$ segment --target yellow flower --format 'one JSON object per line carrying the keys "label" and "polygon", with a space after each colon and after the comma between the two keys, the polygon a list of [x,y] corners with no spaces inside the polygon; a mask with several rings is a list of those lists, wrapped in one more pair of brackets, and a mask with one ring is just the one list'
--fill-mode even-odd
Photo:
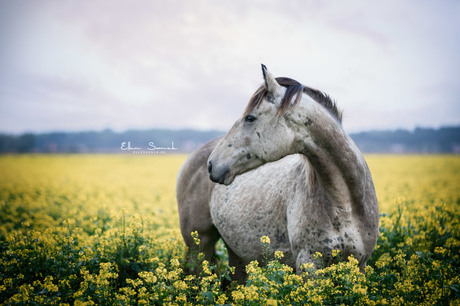
{"label": "yellow flower", "polygon": [[260,268],[258,266],[259,264],[257,260],[255,260],[251,262],[246,266],[246,271],[248,274],[252,274],[257,275],[260,270]]}
{"label": "yellow flower", "polygon": [[198,237],[198,233],[199,232],[195,231],[191,233],[192,238],[193,238],[196,245],[200,245],[200,239]]}
{"label": "yellow flower", "polygon": [[266,305],[269,306],[277,306],[278,304],[277,300],[272,299],[268,299],[266,302]]}
{"label": "yellow flower", "polygon": [[[58,304],[73,298],[76,305],[109,304],[117,303],[132,304],[192,305],[190,301],[200,303],[204,292],[212,292],[215,304],[299,305],[304,303],[317,305],[343,294],[355,295],[357,305],[411,304],[430,305],[449,303],[446,298],[456,294],[452,290],[460,281],[453,266],[460,258],[456,251],[460,244],[455,232],[458,227],[458,200],[460,193],[457,182],[460,171],[460,159],[456,156],[391,156],[371,155],[366,157],[374,179],[381,214],[379,242],[364,276],[359,273],[356,260],[341,262],[317,271],[313,263],[305,263],[300,267],[305,274],[297,275],[286,265],[261,267],[255,261],[248,266],[249,278],[247,285],[239,286],[233,283],[227,293],[220,292],[220,279],[207,261],[201,275],[185,275],[181,269],[186,267],[186,247],[181,237],[174,183],[180,166],[185,159],[185,155],[146,158],[111,155],[23,155],[19,156],[0,156],[0,203],[7,203],[5,212],[13,212],[0,225],[0,235],[5,242],[4,256],[0,260],[0,269],[6,273],[0,283],[3,304]],[[143,270],[131,279],[126,279],[126,287],[116,289],[118,273],[122,273],[122,265],[129,265],[135,262]],[[49,271],[35,270],[31,258],[55,261],[63,271],[58,279]],[[259,239],[267,262],[271,239],[265,236]],[[397,231],[405,237],[395,245],[391,233]],[[114,255],[122,255],[119,263],[103,264]],[[342,281],[352,284],[346,292],[335,284]],[[199,253],[194,264],[200,266],[204,259],[204,253]],[[193,244],[200,245],[199,232],[193,232]],[[427,252],[435,244],[434,255],[408,251],[415,250]],[[277,250],[273,257],[278,260],[287,255]],[[317,253],[313,262],[320,263],[322,255]],[[270,276],[271,272],[282,277],[274,281]],[[293,289],[285,295],[283,284]],[[434,241],[439,236],[450,237],[443,244],[443,239]],[[388,274],[395,274],[390,280],[382,281]],[[100,269],[94,269],[92,263],[100,263]],[[331,254],[336,257],[342,255],[335,250]],[[36,271],[29,275],[21,271]],[[399,252],[397,246],[404,246]]]}
{"label": "yellow flower", "polygon": [[50,292],[57,292],[59,290],[58,286],[54,285],[52,281],[53,281],[53,277],[52,276],[48,276],[45,278],[45,282],[44,287]]}
{"label": "yellow flower", "polygon": [[245,297],[243,293],[242,292],[238,290],[239,291],[234,290],[236,291],[232,291],[232,296],[235,302],[237,303],[241,303],[243,302]]}
{"label": "yellow flower", "polygon": [[442,247],[437,247],[434,249],[434,253],[443,254],[447,252],[448,250]]}
{"label": "yellow flower", "polygon": [[177,290],[184,291],[188,288],[188,286],[184,281],[178,280],[176,281],[175,281],[173,285]]}
{"label": "yellow flower", "polygon": [[202,263],[203,273],[208,274],[206,275],[210,275],[212,274],[209,268],[209,262],[206,260],[205,259]]}
{"label": "yellow flower", "polygon": [[300,266],[301,270],[306,271],[315,269],[314,268],[314,264],[311,262],[307,262],[309,263],[305,263]]}
{"label": "yellow flower", "polygon": [[217,304],[224,305],[226,303],[227,299],[227,297],[223,294],[221,294],[217,300],[217,302],[216,300]]}
{"label": "yellow flower", "polygon": [[353,288],[353,292],[358,294],[365,295],[367,294],[367,292],[366,288],[359,285],[355,285]]}
{"label": "yellow flower", "polygon": [[312,302],[315,304],[321,304],[323,301],[322,297],[319,295],[315,295],[311,297],[310,300]]}
{"label": "yellow flower", "polygon": [[270,244],[270,238],[267,236],[263,236],[260,238],[260,242],[263,244]]}
{"label": "yellow flower", "polygon": [[175,269],[178,269],[176,268],[180,267],[180,263],[178,259],[176,258],[172,259],[171,260],[171,267]]}
{"label": "yellow flower", "polygon": [[316,253],[312,256],[316,259],[322,258],[323,255],[319,252],[314,252]]}

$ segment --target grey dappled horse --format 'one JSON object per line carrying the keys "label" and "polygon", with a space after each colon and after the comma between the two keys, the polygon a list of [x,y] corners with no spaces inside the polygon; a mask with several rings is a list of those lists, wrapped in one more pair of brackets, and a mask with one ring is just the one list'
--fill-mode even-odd
{"label": "grey dappled horse", "polygon": [[197,231],[201,240],[200,249],[209,261],[213,260],[216,243],[221,236],[227,247],[230,265],[237,267],[234,278],[242,281],[246,278],[245,267],[251,260],[263,260],[260,237],[267,236],[271,239],[270,250],[284,252],[284,262],[301,273],[300,265],[313,261],[313,256],[317,251],[323,254],[322,260],[325,267],[332,263],[332,250],[339,249],[345,259],[352,253],[358,261],[362,272],[375,247],[379,231],[378,205],[371,175],[363,156],[341,126],[341,114],[332,100],[325,94],[288,78],[274,78],[262,64],[264,83],[253,95],[243,114],[224,137],[209,142],[190,155],[179,172],[177,183],[177,197],[182,235],[189,250],[189,260],[194,261],[193,255],[198,251],[190,232]]}

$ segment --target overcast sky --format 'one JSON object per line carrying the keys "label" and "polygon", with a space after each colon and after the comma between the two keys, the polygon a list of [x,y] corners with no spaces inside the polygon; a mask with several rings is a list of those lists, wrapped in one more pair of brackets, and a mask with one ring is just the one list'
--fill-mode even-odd
{"label": "overcast sky", "polygon": [[98,0],[94,1],[60,0],[50,1],[0,0],[0,132],[9,133],[114,129],[118,131],[153,128],[187,128],[227,130],[241,114],[251,95],[262,82],[260,64],[264,63],[274,75],[291,77],[306,85],[324,91],[336,100],[340,109],[344,110],[344,127],[349,132],[367,130],[460,125],[460,1],[302,1],[247,1],[235,0],[199,1],[181,0],[165,1],[143,0],[130,1]]}

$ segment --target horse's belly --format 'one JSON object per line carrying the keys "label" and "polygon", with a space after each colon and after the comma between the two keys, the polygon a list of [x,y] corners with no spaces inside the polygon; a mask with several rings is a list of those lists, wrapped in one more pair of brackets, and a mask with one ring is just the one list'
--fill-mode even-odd
{"label": "horse's belly", "polygon": [[[293,262],[287,229],[286,207],[288,196],[293,197],[288,186],[290,182],[285,182],[287,170],[295,160],[295,157],[291,163],[282,162],[278,164],[272,163],[236,177],[235,181],[230,186],[216,185],[212,193],[210,206],[212,219],[219,232],[229,247],[241,258],[247,261],[264,258],[260,238],[267,235],[270,239],[270,247],[271,253],[278,250],[283,251],[286,263],[292,264]],[[277,177],[273,177],[273,173],[277,173]]]}

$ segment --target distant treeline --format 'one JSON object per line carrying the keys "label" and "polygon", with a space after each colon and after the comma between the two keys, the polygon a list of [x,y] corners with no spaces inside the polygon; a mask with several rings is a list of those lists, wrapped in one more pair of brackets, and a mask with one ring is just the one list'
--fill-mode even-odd
{"label": "distant treeline", "polygon": [[134,130],[123,132],[115,132],[108,129],[100,132],[91,131],[89,132],[59,132],[36,134],[27,133],[19,136],[0,134],[0,153],[134,153],[139,151],[146,152],[150,151],[153,153],[157,151],[166,152],[190,152],[207,141],[223,134],[225,132],[213,131],[179,130],[153,129],[154,130]]}
{"label": "distant treeline", "polygon": [[[154,129],[152,130],[135,130],[123,132],[115,132],[108,130],[97,132],[61,132],[36,134],[28,133],[20,135],[14,135],[0,134],[0,153],[138,153],[153,153],[190,152],[202,144],[225,133],[221,131],[171,130],[161,129]],[[460,153],[460,126],[456,127],[444,127],[439,129],[417,128],[412,131],[403,130],[389,131],[374,131],[351,134],[352,138],[363,152],[370,153]]]}
{"label": "distant treeline", "polygon": [[379,131],[363,132],[350,135],[362,151],[368,153],[456,153],[460,153],[460,126],[456,127],[443,127],[438,129],[424,128],[417,128],[412,131],[403,130],[387,131]]}

